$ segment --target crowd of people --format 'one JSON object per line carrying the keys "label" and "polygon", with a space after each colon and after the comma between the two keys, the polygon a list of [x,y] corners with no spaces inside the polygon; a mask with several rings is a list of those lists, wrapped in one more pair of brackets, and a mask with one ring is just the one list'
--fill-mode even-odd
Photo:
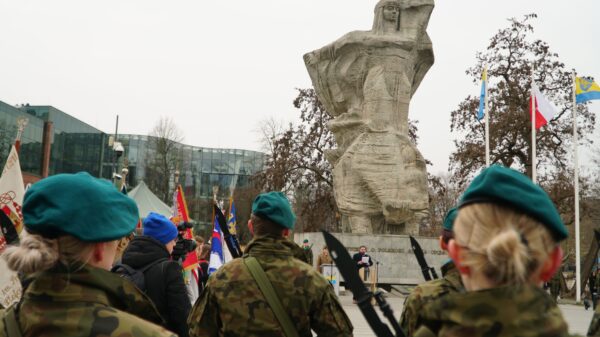
{"label": "crowd of people", "polygon": [[[9,247],[1,254],[8,266],[20,274],[24,290],[20,303],[0,311],[0,336],[292,336],[353,336],[353,327],[332,287],[320,272],[322,266],[334,263],[325,246],[313,266],[312,247],[306,239],[301,248],[289,239],[296,219],[288,199],[280,192],[261,193],[254,199],[248,227],[254,239],[245,247],[243,257],[231,260],[208,276],[210,245],[196,236],[198,261],[194,283],[200,295],[196,301],[191,301],[181,265],[170,257],[179,234],[175,225],[163,215],[152,213],[144,216],[142,235],[131,236],[140,218],[135,202],[115,189],[110,183],[84,173],[55,175],[33,184],[26,193],[22,210],[26,230],[18,245]],[[520,172],[493,165],[474,178],[455,207],[445,217],[439,245],[450,257],[442,267],[442,278],[418,285],[405,300],[399,324],[408,336],[569,336],[568,327],[554,299],[541,287],[552,279],[562,262],[561,242],[569,234],[547,193]],[[364,245],[353,257],[357,269],[368,271],[373,262]],[[587,335],[600,336],[600,314],[595,314]]]}

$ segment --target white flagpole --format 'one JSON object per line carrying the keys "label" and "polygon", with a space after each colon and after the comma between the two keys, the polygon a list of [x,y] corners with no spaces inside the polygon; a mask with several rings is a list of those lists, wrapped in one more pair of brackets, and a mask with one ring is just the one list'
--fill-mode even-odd
{"label": "white flagpole", "polygon": [[486,153],[486,167],[490,167],[490,157],[489,134],[489,118],[488,97],[488,83],[487,64],[484,71],[485,73],[485,105],[484,109],[485,117],[485,131]]}
{"label": "white flagpole", "polygon": [[576,90],[576,74],[573,74],[572,102],[573,110],[573,140],[574,162],[574,178],[575,222],[576,268],[576,301],[578,304],[581,300],[581,272],[580,249],[580,237],[579,204],[579,185],[578,178],[579,174],[578,165],[578,150],[577,119]]}
{"label": "white flagpole", "polygon": [[532,71],[531,86],[531,111],[532,119],[531,117],[532,125],[532,141],[531,139],[532,147],[532,180],[535,184],[537,182],[536,171],[536,110],[535,108],[536,104],[536,100],[534,92],[534,86],[535,86],[533,77],[533,73]]}

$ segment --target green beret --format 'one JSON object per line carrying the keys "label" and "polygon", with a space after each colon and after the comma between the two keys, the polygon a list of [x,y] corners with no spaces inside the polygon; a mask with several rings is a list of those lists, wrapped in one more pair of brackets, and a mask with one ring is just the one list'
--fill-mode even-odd
{"label": "green beret", "polygon": [[41,180],[30,187],[25,195],[22,210],[26,229],[31,233],[39,234],[45,237],[52,238],[64,235],[70,235],[84,242],[105,242],[114,240],[124,237],[134,230],[139,219],[138,209],[136,204],[132,199],[121,193],[108,181],[95,178],[85,172],[74,174],[59,174]]}
{"label": "green beret", "polygon": [[265,218],[285,228],[293,229],[295,224],[296,218],[292,210],[289,202],[285,195],[281,192],[272,192],[259,194],[255,199],[252,206],[252,213],[257,216]]}
{"label": "green beret", "polygon": [[456,207],[452,207],[447,213],[444,219],[443,225],[443,229],[445,229],[449,231],[453,231],[453,225],[458,213],[458,208]]}
{"label": "green beret", "polygon": [[541,223],[553,234],[554,238],[558,241],[568,238],[568,232],[554,204],[546,192],[539,186],[533,183],[530,178],[515,170],[497,165],[493,165],[488,168],[483,170],[471,183],[463,194],[459,208],[469,204],[489,202],[504,205],[521,212],[535,219]]}
{"label": "green beret", "polygon": [[309,243],[309,240],[308,239],[304,239],[303,242],[304,243]]}

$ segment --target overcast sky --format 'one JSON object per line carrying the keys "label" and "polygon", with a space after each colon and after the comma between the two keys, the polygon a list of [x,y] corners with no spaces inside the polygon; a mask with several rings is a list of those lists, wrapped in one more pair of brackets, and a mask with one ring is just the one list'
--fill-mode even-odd
{"label": "overcast sky", "polygon": [[[259,149],[257,129],[259,121],[272,117],[287,122],[296,121],[300,113],[292,107],[296,88],[310,87],[311,83],[302,60],[303,53],[319,48],[352,30],[369,30],[372,24],[375,0],[238,0],[234,1],[182,0],[175,1],[125,0],[82,1],[78,0],[0,0],[0,100],[10,104],[51,105],[106,132],[114,133],[115,115],[120,115],[119,133],[147,134],[161,116],[171,116],[182,130],[187,144],[209,147]],[[600,0],[506,0],[500,1],[466,0],[438,0],[428,28],[433,44],[436,60],[411,102],[410,118],[419,120],[420,151],[435,164],[431,170],[435,173],[446,171],[454,138],[449,129],[450,112],[468,95],[477,95],[480,86],[467,78],[464,70],[475,63],[475,53],[484,49],[492,35],[507,24],[506,19],[534,12],[540,16],[534,21],[537,37],[547,41],[568,68],[575,68],[582,75],[600,76]],[[592,110],[600,114],[600,103],[592,104]]]}

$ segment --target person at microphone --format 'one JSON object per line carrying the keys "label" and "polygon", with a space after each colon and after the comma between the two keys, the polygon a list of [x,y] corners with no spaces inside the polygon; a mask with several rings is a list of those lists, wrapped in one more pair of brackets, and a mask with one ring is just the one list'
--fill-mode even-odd
{"label": "person at microphone", "polygon": [[355,254],[354,253],[353,259],[356,263],[358,269],[364,268],[364,280],[367,280],[369,276],[369,267],[373,265],[373,263],[372,259],[367,253],[367,247],[363,245],[359,247],[359,252]]}

